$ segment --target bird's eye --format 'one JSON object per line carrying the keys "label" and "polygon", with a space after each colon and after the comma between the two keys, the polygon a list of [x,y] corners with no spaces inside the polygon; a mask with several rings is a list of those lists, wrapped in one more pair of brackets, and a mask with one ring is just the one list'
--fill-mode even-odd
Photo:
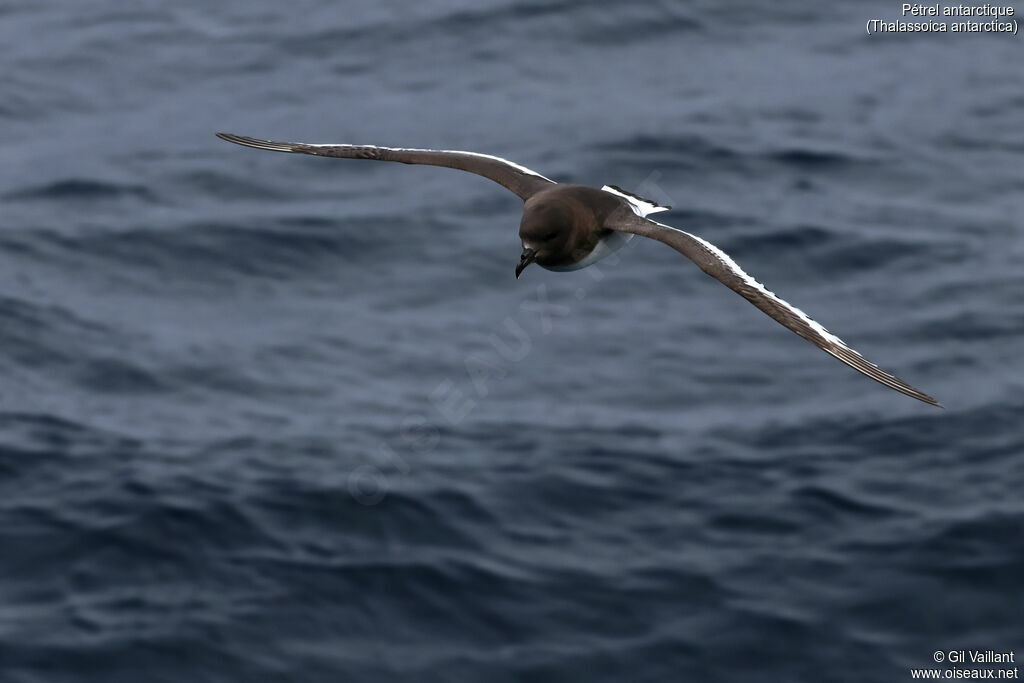
{"label": "bird's eye", "polygon": [[552,240],[557,237],[557,231],[551,231],[543,236],[542,238],[544,241],[548,241]]}

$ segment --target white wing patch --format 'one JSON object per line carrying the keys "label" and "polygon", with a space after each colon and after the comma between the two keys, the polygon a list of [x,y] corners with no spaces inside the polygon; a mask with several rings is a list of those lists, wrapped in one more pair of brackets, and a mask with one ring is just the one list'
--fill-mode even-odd
{"label": "white wing patch", "polygon": [[528,168],[503,158],[497,156],[480,153],[456,150],[425,149],[419,148],[395,148],[372,145],[354,145],[347,143],[322,143],[318,144],[306,143],[296,143],[308,147],[321,148],[344,147],[356,147],[401,152],[450,153],[488,159],[499,162],[526,174],[531,175],[549,182],[555,182]]}
{"label": "white wing patch", "polygon": [[825,327],[815,321],[803,311],[780,298],[743,270],[730,256],[714,245],[700,237],[673,227],[651,221],[660,227],[682,233],[693,239],[701,244],[718,258],[735,274],[752,287],[756,289],[783,307],[794,313],[825,339],[857,353],[837,336],[828,331]]}
{"label": "white wing patch", "polygon": [[627,192],[614,186],[604,185],[601,190],[613,194],[625,200],[636,214],[642,217],[655,213],[669,210],[671,207],[662,206],[633,194]]}
{"label": "white wing patch", "polygon": [[473,152],[456,151],[448,150],[440,150],[438,151],[452,152],[460,154],[464,154],[477,157],[486,158],[500,162],[512,167],[526,174],[534,176],[553,183],[555,182],[536,172],[526,167],[497,156]]}

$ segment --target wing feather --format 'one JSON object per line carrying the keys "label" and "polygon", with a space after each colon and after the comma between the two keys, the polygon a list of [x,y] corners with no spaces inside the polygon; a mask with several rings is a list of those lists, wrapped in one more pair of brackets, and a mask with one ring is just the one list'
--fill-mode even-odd
{"label": "wing feather", "polygon": [[329,157],[391,161],[408,164],[432,165],[467,171],[487,178],[505,187],[524,200],[555,182],[527,168],[496,156],[470,152],[458,151],[383,147],[370,145],[292,143],[263,140],[226,133],[216,133],[222,139],[236,144],[265,150],[306,154]]}
{"label": "wing feather", "polygon": [[873,364],[801,310],[781,299],[748,274],[727,254],[709,242],[697,236],[623,210],[607,221],[606,227],[655,239],[669,245],[697,264],[705,273],[718,280],[782,325],[836,358],[876,381],[906,395],[935,406],[942,407],[934,398]]}

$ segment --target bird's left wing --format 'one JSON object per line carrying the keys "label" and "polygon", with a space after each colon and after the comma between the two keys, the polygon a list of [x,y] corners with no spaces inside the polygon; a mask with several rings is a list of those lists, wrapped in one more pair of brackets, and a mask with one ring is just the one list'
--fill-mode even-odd
{"label": "bird's left wing", "polygon": [[555,182],[527,168],[496,156],[471,152],[442,150],[394,148],[366,145],[334,144],[312,144],[268,141],[225,133],[216,133],[221,139],[241,145],[265,150],[298,153],[329,157],[376,160],[447,167],[474,173],[489,179],[505,187],[524,200],[541,190],[551,186]]}
{"label": "bird's left wing", "polygon": [[933,398],[873,364],[799,309],[782,300],[749,275],[723,251],[700,237],[647,219],[623,207],[606,221],[605,227],[620,231],[632,233],[655,239],[669,245],[697,264],[703,271],[739,294],[773,319],[826,352],[872,379],[906,395],[935,406],[943,407]]}

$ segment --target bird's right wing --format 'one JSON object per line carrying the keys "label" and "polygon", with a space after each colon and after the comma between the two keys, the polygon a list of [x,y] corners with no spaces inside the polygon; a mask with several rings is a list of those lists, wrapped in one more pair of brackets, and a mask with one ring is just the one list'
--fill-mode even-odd
{"label": "bird's right wing", "polygon": [[723,283],[776,321],[839,360],[878,382],[904,394],[934,406],[943,407],[934,398],[876,366],[802,311],[781,299],[748,274],[722,250],[699,237],[675,228],[658,223],[623,208],[608,219],[604,226],[615,230],[637,234],[666,243],[694,262],[707,274]]}
{"label": "bird's right wing", "polygon": [[447,167],[470,172],[487,178],[505,187],[524,200],[541,190],[551,186],[555,182],[529,169],[499,157],[474,152],[383,147],[367,145],[333,144],[312,144],[268,141],[225,133],[216,133],[221,139],[241,145],[265,150],[298,153],[329,157],[391,161],[408,164],[417,164]]}

